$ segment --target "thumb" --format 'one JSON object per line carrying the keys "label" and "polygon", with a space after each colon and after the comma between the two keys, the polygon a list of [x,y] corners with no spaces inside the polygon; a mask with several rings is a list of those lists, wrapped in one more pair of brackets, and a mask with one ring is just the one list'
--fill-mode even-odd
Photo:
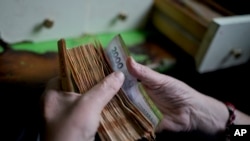
{"label": "thumb", "polygon": [[145,85],[151,88],[155,87],[153,86],[157,87],[162,86],[160,85],[164,84],[166,76],[157,72],[153,70],[148,67],[145,66],[138,63],[130,56],[127,60],[127,67],[129,71],[129,73],[138,79]]}
{"label": "thumb", "polygon": [[92,104],[92,107],[99,112],[101,112],[103,109],[113,97],[119,90],[121,87],[124,81],[124,74],[121,72],[114,72],[109,75],[96,85],[85,94],[84,95],[81,99],[81,100],[85,100],[82,102],[79,103],[85,103],[84,101],[86,100],[87,100],[89,104]]}

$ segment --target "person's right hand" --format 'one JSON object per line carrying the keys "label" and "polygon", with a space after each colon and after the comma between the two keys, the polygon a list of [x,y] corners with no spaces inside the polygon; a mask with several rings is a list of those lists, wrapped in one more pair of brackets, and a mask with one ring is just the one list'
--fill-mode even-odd
{"label": "person's right hand", "polygon": [[151,69],[136,62],[130,57],[127,61],[127,67],[130,73],[139,80],[144,86],[148,94],[164,116],[156,131],[167,130],[177,132],[181,131],[202,130],[206,132],[213,133],[225,129],[225,125],[228,118],[228,113],[227,109],[223,103],[209,97],[200,93],[183,82],[172,77],[167,75],[161,74]]}
{"label": "person's right hand", "polygon": [[47,141],[87,141],[94,140],[98,128],[100,123],[101,113],[103,109],[118,91],[122,85],[124,80],[124,75],[120,72],[114,72],[109,75],[84,94],[81,94],[73,92],[66,92],[61,90],[60,87],[59,79],[57,78],[52,79],[48,84],[41,98],[42,102],[43,115],[44,121],[44,128],[45,130],[44,135],[41,136]]}

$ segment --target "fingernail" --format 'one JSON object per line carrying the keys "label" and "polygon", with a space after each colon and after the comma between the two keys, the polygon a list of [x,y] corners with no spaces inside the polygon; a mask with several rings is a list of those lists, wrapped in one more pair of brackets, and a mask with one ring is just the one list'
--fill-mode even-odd
{"label": "fingernail", "polygon": [[133,57],[129,57],[131,58],[131,62],[132,64],[136,64],[136,63]]}
{"label": "fingernail", "polygon": [[125,78],[123,73],[120,71],[118,71],[114,73],[115,77],[119,79],[120,81],[124,81],[124,77]]}

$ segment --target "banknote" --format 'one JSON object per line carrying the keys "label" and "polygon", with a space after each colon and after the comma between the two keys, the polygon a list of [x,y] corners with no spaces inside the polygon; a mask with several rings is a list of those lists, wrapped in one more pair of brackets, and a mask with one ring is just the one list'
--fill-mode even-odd
{"label": "banknote", "polygon": [[126,65],[126,61],[129,55],[129,53],[125,44],[120,34],[117,34],[111,41],[108,45],[105,50],[105,54],[111,66],[114,71],[119,71],[123,72],[125,76],[125,80],[122,86],[122,89],[128,98],[143,114],[153,125],[155,127],[156,127],[162,118],[162,114],[161,113],[153,102],[147,94],[143,87],[141,83],[137,81],[137,79],[130,74],[128,70]]}

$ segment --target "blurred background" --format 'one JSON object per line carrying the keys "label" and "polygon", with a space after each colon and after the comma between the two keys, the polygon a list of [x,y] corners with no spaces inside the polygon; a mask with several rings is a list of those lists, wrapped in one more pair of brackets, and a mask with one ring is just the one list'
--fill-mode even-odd
{"label": "blurred background", "polygon": [[[250,49],[250,12],[246,1],[220,0],[119,0],[71,0],[0,0],[0,95],[2,114],[1,127],[3,131],[0,138],[6,137],[10,140],[18,141],[36,140],[40,128],[39,117],[39,99],[48,80],[58,74],[59,69],[57,51],[57,41],[62,38],[66,39],[67,47],[74,47],[85,43],[86,36],[93,35],[106,47],[111,39],[120,33],[132,56],[139,62],[159,72],[178,78],[203,93],[224,101],[230,101],[240,110],[250,114],[250,106],[248,101],[250,73],[249,65]],[[173,137],[177,139],[177,134],[159,134],[157,140]],[[207,140],[213,139],[194,134],[191,139]]]}

